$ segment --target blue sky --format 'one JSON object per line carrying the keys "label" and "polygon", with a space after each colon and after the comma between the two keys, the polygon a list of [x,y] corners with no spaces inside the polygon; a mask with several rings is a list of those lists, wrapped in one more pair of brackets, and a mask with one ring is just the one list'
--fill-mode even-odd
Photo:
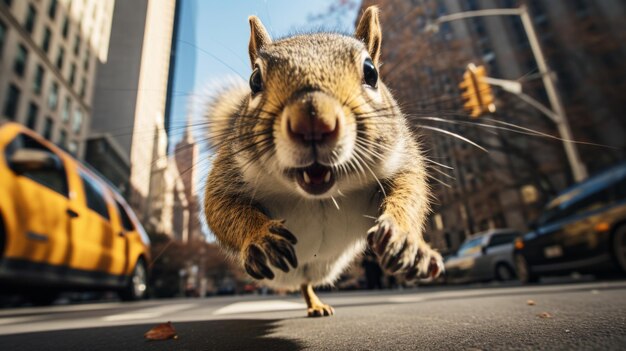
{"label": "blue sky", "polygon": [[[198,0],[182,0],[183,9],[178,36],[178,46],[174,77],[172,114],[173,128],[170,134],[172,145],[182,136],[182,127],[186,122],[191,98],[202,98],[202,93],[209,82],[216,82],[230,75],[238,75],[247,80],[251,71],[247,51],[249,36],[248,16],[253,15],[260,17],[272,37],[286,36],[296,30],[324,27],[352,32],[360,1],[324,0],[303,1],[289,0],[240,0],[220,1]],[[310,17],[328,12],[331,5],[342,2],[350,2],[354,6],[340,15],[313,21]]]}

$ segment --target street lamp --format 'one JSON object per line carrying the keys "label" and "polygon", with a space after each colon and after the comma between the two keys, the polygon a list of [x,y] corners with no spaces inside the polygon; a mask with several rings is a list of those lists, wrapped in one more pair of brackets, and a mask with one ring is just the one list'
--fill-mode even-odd
{"label": "street lamp", "polygon": [[533,25],[526,6],[523,5],[518,8],[502,9],[490,9],[456,13],[442,16],[436,19],[434,23],[428,25],[426,30],[437,31],[440,24],[447,22],[463,19],[476,17],[495,16],[519,16],[521,20],[530,44],[531,49],[538,67],[551,107],[551,111],[541,111],[550,115],[555,123],[560,134],[573,176],[577,183],[587,178],[588,174],[585,166],[581,160],[576,147],[572,141],[573,139],[570,126],[566,116],[564,108],[557,92],[553,78],[542,51]]}

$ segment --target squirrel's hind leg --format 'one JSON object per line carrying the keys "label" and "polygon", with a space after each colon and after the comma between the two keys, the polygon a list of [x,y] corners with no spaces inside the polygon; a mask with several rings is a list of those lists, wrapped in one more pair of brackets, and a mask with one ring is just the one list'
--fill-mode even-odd
{"label": "squirrel's hind leg", "polygon": [[301,289],[303,296],[307,304],[307,309],[308,317],[317,317],[330,316],[334,315],[334,309],[329,305],[325,304],[318,298],[313,289],[312,285],[308,284],[302,284]]}

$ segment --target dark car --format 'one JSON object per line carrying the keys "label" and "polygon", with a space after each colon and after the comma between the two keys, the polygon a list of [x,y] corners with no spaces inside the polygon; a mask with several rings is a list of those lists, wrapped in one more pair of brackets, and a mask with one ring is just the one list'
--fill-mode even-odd
{"label": "dark car", "polygon": [[621,272],[626,272],[626,163],[623,163],[568,189],[549,202],[537,223],[532,226],[533,230],[515,241],[515,262],[519,279],[523,282],[535,282],[541,275],[570,273],[574,271],[581,272],[604,273],[618,268]]}

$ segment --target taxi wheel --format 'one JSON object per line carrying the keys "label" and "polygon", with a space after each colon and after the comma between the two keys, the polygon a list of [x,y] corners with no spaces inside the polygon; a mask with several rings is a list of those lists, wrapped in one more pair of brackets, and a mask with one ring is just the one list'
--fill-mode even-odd
{"label": "taxi wheel", "polygon": [[132,274],[129,278],[126,286],[118,293],[120,297],[123,301],[133,301],[140,300],[146,297],[147,293],[147,271],[146,266],[143,259],[139,259],[134,269]]}
{"label": "taxi wheel", "polygon": [[48,306],[53,304],[59,297],[60,293],[57,291],[48,291],[44,292],[32,292],[26,294],[27,300],[35,306]]}
{"label": "taxi wheel", "polygon": [[539,278],[537,275],[532,273],[528,264],[524,256],[520,254],[515,254],[515,262],[518,279],[519,279],[521,283],[525,284],[530,283],[534,283],[538,282]]}
{"label": "taxi wheel", "polygon": [[626,273],[626,225],[622,225],[616,230],[613,236],[613,250],[614,256],[618,265],[618,266],[622,273]]}

